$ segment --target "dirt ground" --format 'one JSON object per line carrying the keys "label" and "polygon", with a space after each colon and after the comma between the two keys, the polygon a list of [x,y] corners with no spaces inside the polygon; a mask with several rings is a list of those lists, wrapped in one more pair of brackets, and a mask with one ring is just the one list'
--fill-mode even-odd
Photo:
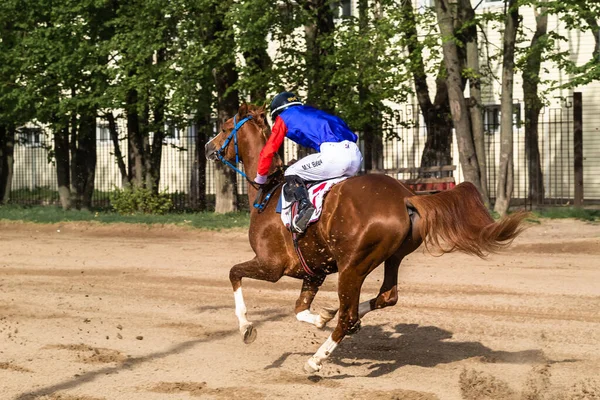
{"label": "dirt ground", "polygon": [[[301,369],[307,359],[329,335],[331,328],[320,329],[297,321],[292,312],[301,282],[286,277],[276,284],[245,280],[244,287],[250,317],[258,326],[258,339],[246,346],[239,337],[228,275],[230,266],[253,257],[244,231],[206,232],[173,227],[109,226],[86,224],[41,225],[0,222],[0,399],[94,400],[99,399],[316,399],[546,399],[600,399],[600,225],[562,219],[534,224],[505,253],[483,260],[455,253],[436,258],[419,250],[405,260],[400,270],[400,299],[397,306],[366,315],[361,332],[344,340],[318,376],[307,377]],[[316,309],[337,304],[335,275],[329,277],[314,303]],[[369,276],[363,290],[363,301],[376,294],[383,276],[382,267]]]}

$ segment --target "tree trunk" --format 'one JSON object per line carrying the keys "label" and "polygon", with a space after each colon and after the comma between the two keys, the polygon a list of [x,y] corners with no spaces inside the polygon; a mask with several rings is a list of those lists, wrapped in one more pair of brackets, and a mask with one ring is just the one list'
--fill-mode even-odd
{"label": "tree trunk", "polygon": [[516,36],[519,22],[518,5],[517,0],[509,0],[507,6],[503,44],[502,92],[501,109],[501,140],[500,159],[497,182],[497,192],[496,201],[494,209],[502,216],[506,214],[510,205],[513,189],[513,90],[514,68],[514,60]]}
{"label": "tree trunk", "polygon": [[[329,112],[334,112],[334,106],[330,100],[334,98],[335,88],[331,83],[331,70],[326,64],[326,58],[334,53],[333,41],[327,40],[327,37],[333,33],[335,28],[330,1],[326,0],[305,0],[297,2],[314,18],[305,25],[305,34],[306,50],[305,55],[307,94],[306,103],[310,105]],[[313,149],[308,148],[298,145],[297,150],[297,160],[315,152]]]}
{"label": "tree trunk", "polygon": [[[427,137],[421,159],[421,167],[426,167],[450,165],[453,163],[451,152],[452,136],[452,131],[453,123],[449,104],[446,71],[445,67],[441,65],[436,80],[436,93],[433,104],[429,96],[429,89],[425,77],[424,65],[419,66],[423,69],[413,75],[417,94],[417,99],[419,103],[426,127],[427,133]],[[439,176],[449,176],[450,172],[444,172]],[[421,58],[420,51],[418,57]]]}
{"label": "tree trunk", "polygon": [[7,169],[5,165],[6,155],[6,142],[7,130],[6,125],[0,124],[0,200],[4,198],[4,195],[6,191],[6,182],[5,173]]}
{"label": "tree trunk", "polygon": [[[239,100],[237,90],[231,88],[237,80],[237,74],[234,63],[231,62],[213,71],[217,96],[218,131],[220,131],[223,123],[236,114],[239,106]],[[216,197],[215,212],[220,213],[233,212],[238,210],[237,203],[237,179],[236,172],[221,163],[216,163],[215,174],[215,185]]]}
{"label": "tree trunk", "polygon": [[67,210],[71,208],[71,192],[70,188],[71,184],[69,146],[69,127],[67,123],[63,126],[58,126],[54,131],[54,145],[56,168],[57,180],[59,197],[63,210]]}
{"label": "tree trunk", "polygon": [[529,194],[529,200],[532,204],[541,205],[544,201],[544,188],[543,177],[539,147],[538,125],[539,119],[539,115],[543,105],[538,93],[539,75],[544,47],[543,43],[547,33],[547,27],[548,19],[545,7],[539,10],[535,10],[536,16],[536,29],[529,48],[529,53],[523,68],[523,76],[524,110],[525,146],[528,168]]}
{"label": "tree trunk", "polygon": [[440,31],[444,39],[443,46],[443,51],[444,61],[448,74],[447,85],[450,108],[454,126],[456,132],[459,151],[459,156],[465,180],[471,182],[476,186],[480,193],[484,193],[481,185],[481,174],[474,144],[468,110],[463,92],[462,71],[459,51],[454,40],[454,26],[452,9],[450,9],[451,5],[456,6],[456,4],[451,4],[449,0],[436,0],[435,5]]}
{"label": "tree trunk", "polygon": [[203,82],[199,84],[203,85],[199,95],[198,108],[195,114],[196,136],[194,146],[194,160],[192,168],[190,187],[190,205],[192,209],[202,211],[206,210],[206,165],[207,163],[204,146],[208,140],[213,134],[212,108],[213,98],[212,82],[207,82],[208,78]]}
{"label": "tree trunk", "polygon": [[131,183],[136,187],[143,187],[143,167],[144,163],[143,154],[143,146],[140,125],[138,110],[138,93],[134,88],[128,91],[126,98],[127,124],[128,147],[129,169],[128,176]]}
{"label": "tree trunk", "polygon": [[80,179],[78,171],[78,167],[80,155],[77,150],[78,132],[79,126],[76,111],[71,112],[69,127],[69,149],[71,161],[70,166],[70,174],[71,182],[70,180],[71,205],[77,209],[80,209],[82,201],[80,197],[80,191],[77,187],[80,183]]}
{"label": "tree trunk", "polygon": [[600,59],[600,27],[597,20],[591,16],[587,16],[585,19],[586,23],[590,26],[591,32],[593,36],[595,41],[595,45],[593,53],[593,57],[597,63]]}
{"label": "tree trunk", "polygon": [[[72,156],[72,172],[71,176],[74,189],[75,199],[75,207],[83,209],[90,209],[92,205],[92,198],[94,190],[94,186],[96,161],[96,113],[93,111],[88,111],[79,115],[79,123],[76,140],[75,157]],[[73,146],[73,137],[71,146]]]}
{"label": "tree trunk", "polygon": [[[360,56],[357,60],[357,67],[359,75],[358,86],[359,102],[364,108],[364,110],[369,117],[371,122],[363,125],[362,132],[364,147],[363,155],[364,159],[364,166],[366,171],[383,168],[383,139],[381,135],[382,131],[380,118],[378,118],[376,107],[369,100],[371,93],[369,89],[364,83],[363,72],[364,70]],[[369,0],[358,0],[359,20],[359,33],[363,35],[368,34],[369,12]]]}
{"label": "tree trunk", "polygon": [[462,25],[468,24],[464,27],[461,27],[462,33],[462,39],[465,44],[466,56],[466,67],[470,70],[469,79],[470,98],[467,104],[469,108],[470,119],[475,151],[477,156],[477,160],[479,165],[481,188],[481,193],[485,206],[490,207],[487,173],[484,132],[483,108],[481,94],[481,76],[479,62],[479,53],[477,31],[477,26],[471,23],[475,18],[475,13],[472,7],[470,0],[461,0],[461,6]]}
{"label": "tree trunk", "polygon": [[[149,150],[145,155],[148,163],[147,170],[147,187],[157,193],[159,189],[161,173],[163,142],[166,135],[165,130],[166,121],[165,117],[166,97],[164,86],[156,85],[154,89],[154,102],[152,131],[154,133],[151,146]],[[156,65],[162,67],[166,60],[166,48],[162,47],[156,51]],[[167,35],[163,39],[166,44],[170,39]]]}
{"label": "tree trunk", "polygon": [[444,64],[440,65],[436,81],[436,93],[434,102],[431,101],[424,61],[422,56],[423,48],[418,39],[417,24],[411,0],[401,0],[402,24],[405,30],[404,36],[407,50],[411,58],[411,67],[416,96],[426,127],[427,137],[421,158],[420,166],[424,168],[433,166],[448,165],[452,164],[451,148],[452,138],[452,122],[448,99],[448,90],[446,82],[446,70]]}
{"label": "tree trunk", "polygon": [[165,99],[160,99],[154,111],[154,134],[151,149],[151,153],[148,158],[150,159],[150,169],[149,173],[151,181],[151,187],[154,192],[158,193],[160,183],[163,143],[165,136]]}
{"label": "tree trunk", "polygon": [[146,93],[144,108],[140,118],[140,138],[142,145],[143,169],[142,174],[144,178],[143,183],[143,187],[151,189],[153,188],[153,178],[151,174],[152,169],[151,160],[150,129],[151,131],[150,122],[150,113],[148,101],[148,93]]}
{"label": "tree trunk", "polygon": [[196,136],[194,146],[194,157],[192,166],[190,186],[190,206],[193,210],[204,211],[206,208],[206,160],[204,147],[208,139],[212,133],[212,125],[210,119],[210,113],[209,113],[196,121]]}
{"label": "tree trunk", "polygon": [[12,186],[12,182],[14,167],[14,148],[15,130],[13,126],[0,125],[0,204],[5,204],[9,203]]}
{"label": "tree trunk", "polygon": [[335,30],[331,1],[327,0],[304,0],[297,2],[308,11],[309,15],[314,16],[314,20],[308,23],[305,27],[306,53],[305,59],[306,67],[307,89],[307,103],[329,112],[333,112],[334,108],[332,100],[336,91],[334,85],[331,84],[331,77],[332,71],[327,64],[327,58],[333,55],[334,51],[334,44],[332,40],[328,40]]}
{"label": "tree trunk", "polygon": [[129,183],[130,184],[126,166],[123,157],[120,145],[117,128],[116,122],[114,116],[112,112],[108,112],[103,116],[107,119],[108,123],[111,140],[113,144],[115,158],[121,175],[122,185],[124,187],[129,187]]}

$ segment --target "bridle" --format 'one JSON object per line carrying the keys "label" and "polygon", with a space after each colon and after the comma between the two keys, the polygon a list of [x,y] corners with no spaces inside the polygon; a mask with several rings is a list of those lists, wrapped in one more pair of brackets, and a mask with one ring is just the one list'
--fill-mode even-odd
{"label": "bridle", "polygon": [[[237,166],[239,163],[239,156],[237,134],[239,129],[247,122],[252,119],[251,115],[248,116],[236,123],[237,114],[233,117],[234,127],[227,137],[220,149],[216,151],[216,155],[219,160],[227,166],[235,171],[242,176],[248,181],[251,186],[258,190],[260,188],[258,184],[252,180],[241,170]],[[235,165],[225,159],[224,153],[233,138],[234,143],[236,160],[235,161]]]}

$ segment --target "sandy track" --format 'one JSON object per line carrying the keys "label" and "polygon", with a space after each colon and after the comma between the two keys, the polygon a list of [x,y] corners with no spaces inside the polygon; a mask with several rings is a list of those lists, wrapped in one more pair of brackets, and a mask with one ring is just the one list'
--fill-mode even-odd
{"label": "sandy track", "polygon": [[[212,398],[217,399],[325,398],[336,399],[599,399],[600,391],[600,225],[573,221],[547,221],[531,227],[508,252],[485,261],[457,254],[433,257],[419,250],[405,261],[400,271],[400,300],[396,307],[371,313],[364,318],[362,331],[342,343],[319,377],[309,378],[302,373],[302,365],[330,333],[296,321],[292,313],[301,282],[286,278],[275,284],[245,280],[245,294],[251,320],[258,324],[258,341],[246,347],[239,338],[228,274],[231,265],[253,257],[244,231],[203,232],[171,227],[105,226],[86,224],[41,225],[0,222],[0,399],[51,399],[55,400]],[[336,304],[336,275],[329,277],[314,303],[316,309]],[[376,270],[363,286],[364,300],[377,293],[384,271]]]}

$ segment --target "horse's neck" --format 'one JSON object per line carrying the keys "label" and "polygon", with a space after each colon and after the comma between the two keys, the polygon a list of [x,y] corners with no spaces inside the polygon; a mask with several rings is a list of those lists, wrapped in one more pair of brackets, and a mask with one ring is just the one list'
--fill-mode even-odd
{"label": "horse's neck", "polygon": [[[258,126],[255,128],[259,130],[258,134],[251,135],[247,135],[246,138],[252,138],[245,143],[244,150],[242,157],[244,161],[244,171],[248,178],[253,181],[256,176],[261,151],[266,144],[265,137]],[[254,211],[253,203],[257,195],[257,191],[251,183],[247,182],[247,188],[248,198],[251,211]],[[284,164],[278,154],[275,154],[271,168],[271,172],[275,166],[276,168]]]}
{"label": "horse's neck", "polygon": [[[244,147],[244,152],[242,155],[242,159],[244,162],[244,171],[250,181],[254,181],[255,177],[256,177],[260,152],[264,146],[265,142],[262,136],[254,135],[253,134],[254,140],[248,141]],[[257,191],[253,185],[249,182],[247,182],[247,190],[249,203],[251,211],[254,212],[253,203],[256,197]]]}

